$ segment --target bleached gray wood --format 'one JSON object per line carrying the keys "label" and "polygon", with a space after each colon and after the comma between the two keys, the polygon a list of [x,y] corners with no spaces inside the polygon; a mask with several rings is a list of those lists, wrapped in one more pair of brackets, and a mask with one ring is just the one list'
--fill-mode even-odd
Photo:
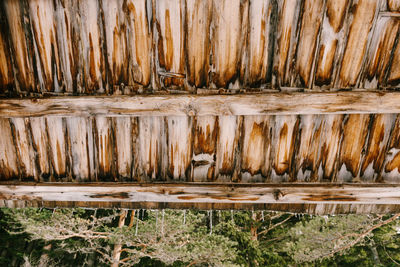
{"label": "bleached gray wood", "polygon": [[363,213],[389,211],[394,211],[400,207],[400,184],[385,185],[381,184],[326,184],[322,183],[308,184],[217,184],[207,183],[162,183],[156,184],[120,183],[87,183],[83,184],[71,183],[9,183],[3,182],[0,187],[0,206],[21,205],[33,206],[54,207],[99,207],[108,208],[112,207],[181,208],[207,208],[232,209],[251,208],[255,209],[262,208],[270,208],[280,210],[315,213],[316,214],[343,213]]}
{"label": "bleached gray wood", "polygon": [[109,96],[57,97],[38,99],[0,99],[0,118],[50,116],[70,117],[75,116],[91,116],[96,115],[113,117],[126,116],[194,116],[215,115],[219,116],[234,115],[282,115],[305,114],[345,114],[400,113],[400,92],[356,91],[347,91],[343,92],[329,92],[307,93],[302,92],[286,93],[247,94],[239,95],[186,95],[130,96]]}

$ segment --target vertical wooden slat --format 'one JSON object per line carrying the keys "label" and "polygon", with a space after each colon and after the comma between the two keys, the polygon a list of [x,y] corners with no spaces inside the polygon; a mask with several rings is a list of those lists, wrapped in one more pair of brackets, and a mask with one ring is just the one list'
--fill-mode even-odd
{"label": "vertical wooden slat", "polygon": [[241,145],[242,145],[241,155],[241,182],[260,182],[265,180],[270,175],[270,161],[271,139],[271,128],[273,121],[270,116],[245,116],[243,120],[243,133]]}
{"label": "vertical wooden slat", "polygon": [[0,131],[1,135],[0,142],[0,180],[4,180],[13,179],[17,178],[19,173],[18,169],[16,152],[14,144],[12,132],[9,120],[2,118],[0,120]]}
{"label": "vertical wooden slat", "polygon": [[12,56],[11,51],[9,45],[9,38],[10,34],[9,32],[9,28],[6,21],[7,19],[5,11],[1,3],[0,5],[0,94],[6,91],[11,90],[14,84],[14,78],[12,64]]}
{"label": "vertical wooden slat", "polygon": [[273,167],[271,175],[271,180],[274,182],[285,182],[296,179],[293,172],[295,163],[294,158],[296,136],[298,132],[300,122],[298,117],[294,115],[290,115],[286,116],[275,116],[275,124],[273,127],[272,140],[271,155],[273,162]]}
{"label": "vertical wooden slat", "polygon": [[362,163],[360,172],[360,176],[363,181],[372,182],[381,182],[381,176],[384,162],[386,154],[386,150],[389,139],[391,132],[396,116],[392,114],[377,114],[372,117],[372,122],[369,135],[365,156]]}
{"label": "vertical wooden slat", "polygon": [[168,134],[167,138],[168,142],[168,176],[174,180],[186,180],[190,177],[191,169],[190,171],[192,156],[192,142],[193,132],[192,134],[193,121],[192,117],[184,116],[176,117],[170,116],[166,118],[168,130]]}
{"label": "vertical wooden slat", "polygon": [[199,87],[208,86],[209,84],[208,74],[210,61],[210,49],[211,45],[210,40],[210,27],[212,15],[212,1],[210,0],[201,1],[191,0],[186,0],[186,18],[187,28],[185,31],[186,35],[185,42],[187,61],[187,77],[188,83],[192,86]]}
{"label": "vertical wooden slat", "polygon": [[185,72],[184,35],[184,26],[185,16],[183,0],[162,0],[160,1],[156,1],[156,20],[158,44],[157,49],[159,68],[158,74],[164,79],[164,86],[176,85],[181,89],[184,84]]}
{"label": "vertical wooden slat", "polygon": [[65,133],[64,124],[62,118],[54,117],[46,117],[46,124],[50,150],[50,158],[53,171],[53,176],[56,181],[60,178],[67,178],[67,155]]}
{"label": "vertical wooden slat", "polygon": [[134,157],[135,163],[135,179],[140,181],[153,180],[166,180],[166,170],[168,162],[166,131],[163,117],[138,117],[138,136],[135,143]]}
{"label": "vertical wooden slat", "polygon": [[339,58],[346,40],[347,28],[347,12],[351,1],[345,0],[326,0],[326,8],[320,36],[320,43],[316,60],[315,65],[314,86],[322,88],[326,87],[329,88],[333,87],[334,78],[336,75]]}
{"label": "vertical wooden slat", "polygon": [[303,115],[300,120],[299,131],[300,132],[298,149],[296,151],[296,162],[294,167],[295,168],[295,174],[299,182],[315,181],[319,181],[319,170],[321,162],[321,141],[323,133],[322,132],[324,125],[324,116],[318,115]]}
{"label": "vertical wooden slat", "polygon": [[31,20],[35,47],[36,58],[38,59],[37,66],[39,74],[39,83],[43,86],[42,91],[60,91],[59,85],[60,86],[62,78],[60,60],[57,41],[57,32],[55,20],[55,9],[53,0],[29,0],[29,15]]}
{"label": "vertical wooden slat", "polygon": [[[25,1],[5,0],[3,3],[8,22],[13,55],[16,81],[16,88],[20,91],[34,91],[35,89],[34,67],[32,62],[33,50],[28,40],[29,40],[31,33],[28,29],[30,29],[29,20],[27,17],[27,9]],[[26,36],[27,33],[30,36]]]}
{"label": "vertical wooden slat", "polygon": [[79,57],[82,62],[82,71],[81,75],[84,75],[84,87],[80,93],[92,93],[97,92],[101,93],[105,92],[106,87],[105,80],[105,61],[102,46],[103,48],[102,31],[102,22],[98,0],[79,1],[79,17],[81,25],[80,34],[81,42],[78,48],[80,53]]}
{"label": "vertical wooden slat", "polygon": [[400,85],[400,46],[399,41],[394,51],[392,63],[390,68],[389,73],[387,80],[387,85],[390,87],[399,87]]}
{"label": "vertical wooden slat", "polygon": [[215,162],[217,142],[217,136],[218,132],[219,124],[217,117],[213,116],[201,116],[199,117],[195,117],[193,123],[194,127],[193,146],[192,174],[191,181],[212,181],[215,176]]}
{"label": "vertical wooden slat", "polygon": [[239,160],[240,152],[238,148],[243,118],[242,117],[230,116],[221,116],[218,118],[219,124],[219,129],[217,137],[216,164],[216,177],[218,181],[236,181],[240,178],[238,173],[236,173],[236,166]]}
{"label": "vertical wooden slat", "polygon": [[43,117],[39,117],[35,118],[29,118],[30,124],[30,128],[32,135],[32,142],[33,148],[36,153],[36,163],[38,175],[41,179],[47,180],[50,174],[50,163],[48,153],[48,149],[49,142],[46,129],[46,119]]}
{"label": "vertical wooden slat", "polygon": [[384,162],[384,168],[382,171],[382,178],[383,182],[388,183],[398,183],[400,180],[400,122],[400,115],[396,115],[396,119],[394,124],[390,138],[387,145],[385,157]]}
{"label": "vertical wooden slat", "polygon": [[322,22],[324,9],[324,2],[326,1],[321,0],[317,1],[313,0],[305,0],[303,6],[303,11],[298,42],[298,46],[296,54],[296,66],[294,75],[293,79],[294,79],[291,85],[295,87],[309,87],[310,83],[311,73],[313,65],[315,55],[315,51],[317,48],[317,44],[318,36]]}
{"label": "vertical wooden slat", "polygon": [[119,178],[123,180],[130,180],[132,176],[132,140],[137,136],[133,136],[131,118],[129,117],[123,117],[119,118],[114,118],[115,145],[116,155],[116,167]]}
{"label": "vertical wooden slat", "polygon": [[367,138],[369,129],[370,115],[366,114],[350,114],[344,124],[342,141],[341,146],[337,179],[338,182],[351,182],[354,177],[355,181],[360,180],[360,172],[362,159],[365,153],[365,147],[367,142]]}
{"label": "vertical wooden slat", "polygon": [[101,3],[104,16],[105,41],[107,50],[106,57],[108,69],[108,77],[111,86],[118,86],[122,83],[126,85],[129,85],[128,75],[129,61],[128,55],[127,32],[127,28],[124,10],[124,1],[120,0],[111,1],[103,0]]}
{"label": "vertical wooden slat", "polygon": [[38,180],[37,172],[34,161],[35,156],[30,139],[29,133],[26,124],[27,119],[21,118],[12,118],[11,121],[13,125],[15,130],[14,134],[16,150],[18,159],[21,178],[25,180],[33,179]]}
{"label": "vertical wooden slat", "polygon": [[376,23],[376,27],[367,56],[364,72],[360,86],[362,88],[372,89],[377,88],[385,84],[385,78],[387,77],[387,73],[389,69],[389,65],[392,52],[394,48],[396,38],[398,30],[400,25],[400,21],[396,19],[387,17],[380,17]]}
{"label": "vertical wooden slat", "polygon": [[110,180],[114,181],[118,178],[115,172],[114,155],[115,140],[113,126],[112,128],[111,118],[101,116],[97,116],[94,118],[95,124],[94,140],[95,142],[95,158],[97,169],[97,178],[101,180]]}
{"label": "vertical wooden slat", "polygon": [[129,79],[130,83],[137,84],[144,87],[150,85],[152,57],[152,45],[151,47],[152,38],[151,25],[149,25],[150,18],[152,17],[152,13],[147,12],[146,0],[127,0],[125,12],[126,20],[126,25],[129,29],[127,35],[128,40],[129,66]]}
{"label": "vertical wooden slat", "polygon": [[275,53],[274,54],[274,74],[273,81],[275,86],[290,86],[290,70],[292,66],[292,62],[295,55],[295,49],[297,45],[298,31],[298,20],[301,10],[301,0],[285,0],[283,1],[278,1],[278,21]]}
{"label": "vertical wooden slat", "polygon": [[343,131],[342,127],[344,115],[324,115],[324,123],[322,131],[321,150],[321,164],[323,172],[320,178],[321,181],[332,182],[336,180],[336,175],[338,170],[338,166],[339,154]]}
{"label": "vertical wooden slat", "polygon": [[241,76],[243,76],[245,80],[245,87],[256,87],[271,82],[271,75],[273,55],[272,49],[274,40],[273,39],[274,29],[272,23],[274,12],[277,12],[274,1],[253,0],[249,2],[248,28],[248,44],[243,54],[242,62],[248,65],[242,71]]}
{"label": "vertical wooden slat", "polygon": [[223,88],[228,87],[230,83],[234,83],[238,75],[240,65],[241,39],[245,33],[241,32],[242,26],[242,17],[245,11],[242,7],[240,0],[220,0],[216,1],[213,1],[212,32],[212,75],[215,86],[219,88]]}
{"label": "vertical wooden slat", "polygon": [[69,141],[71,153],[71,165],[72,175],[73,179],[80,181],[92,181],[96,180],[94,165],[93,158],[94,160],[93,141],[92,120],[88,118],[78,117],[72,118],[66,118],[66,125],[67,125]]}
{"label": "vertical wooden slat", "polygon": [[348,37],[345,49],[343,53],[343,57],[341,61],[340,72],[337,78],[337,87],[342,88],[349,88],[355,86],[361,70],[363,59],[367,49],[368,39],[373,23],[378,7],[376,0],[360,0],[354,2],[351,10],[353,10],[350,28],[349,29]]}
{"label": "vertical wooden slat", "polygon": [[82,47],[81,46],[80,29],[81,29],[79,17],[78,2],[71,0],[56,0],[55,3],[55,15],[54,13],[57,35],[57,40],[60,58],[61,70],[64,81],[63,90],[69,93],[74,92],[83,92],[85,86],[83,83],[84,76],[82,70],[81,62],[82,58],[80,55]]}

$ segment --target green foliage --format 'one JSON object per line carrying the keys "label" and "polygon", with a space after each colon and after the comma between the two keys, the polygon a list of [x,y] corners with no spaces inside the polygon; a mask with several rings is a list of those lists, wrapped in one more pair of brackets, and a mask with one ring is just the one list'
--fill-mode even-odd
{"label": "green foliage", "polygon": [[[229,211],[212,212],[212,216],[203,211],[189,211],[171,210],[159,211],[145,210],[137,211],[132,217],[132,211],[69,209],[43,209],[28,208],[24,209],[0,209],[0,266],[21,266],[25,262],[33,266],[109,266],[115,258],[115,251],[121,252],[119,266],[298,266],[400,266],[400,224],[390,215],[381,216],[373,215],[317,216],[304,216],[300,218],[290,214],[269,212]],[[123,226],[119,227],[119,220],[123,221]]]}

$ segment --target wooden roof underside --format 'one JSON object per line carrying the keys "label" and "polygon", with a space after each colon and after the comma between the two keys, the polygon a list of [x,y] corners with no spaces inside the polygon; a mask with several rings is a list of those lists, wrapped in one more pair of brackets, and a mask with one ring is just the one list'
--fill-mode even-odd
{"label": "wooden roof underside", "polygon": [[162,1],[118,0],[56,1],[38,0],[5,0],[0,2],[0,206],[62,206],[147,208],[258,208],[322,214],[339,213],[396,212],[400,206],[400,117],[400,0],[284,0],[168,0]]}

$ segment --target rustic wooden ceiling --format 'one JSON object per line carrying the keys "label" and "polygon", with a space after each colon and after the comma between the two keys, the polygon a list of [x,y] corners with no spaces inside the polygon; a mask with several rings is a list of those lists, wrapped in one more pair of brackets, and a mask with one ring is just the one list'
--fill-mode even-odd
{"label": "rustic wooden ceiling", "polygon": [[396,0],[232,0],[170,0],[166,1],[138,0],[88,0],[84,1],[66,0],[2,0],[0,11],[0,91],[3,95],[80,94],[134,94],[144,92],[211,92],[215,89],[250,90],[275,89],[312,90],[365,88],[369,89],[400,88],[400,45],[398,45],[400,1]]}
{"label": "rustic wooden ceiling", "polygon": [[[371,198],[361,187],[363,201],[384,206],[371,209],[348,206],[358,202],[347,187],[335,195],[306,196],[299,200],[298,189],[288,189],[281,197],[294,193],[296,206],[288,207],[278,203],[291,203],[288,198],[278,201],[276,189],[267,190],[267,203],[226,193],[222,199],[244,202],[249,206],[289,210],[297,209],[317,213],[315,203],[336,203],[321,209],[319,213],[384,211],[386,200],[396,198],[400,179],[400,83],[400,0],[90,0],[2,0],[0,8],[0,199],[13,200],[13,193],[3,184],[33,182],[81,183],[86,182],[129,182],[150,184],[160,182],[231,184],[256,183],[314,185],[319,182],[331,186],[344,183],[359,184],[392,184],[385,199]],[[121,189],[135,203],[140,190],[128,193]],[[400,202],[395,200],[389,208],[390,212],[399,208]],[[207,203],[215,204],[222,195],[218,195]],[[97,206],[81,202],[78,206]],[[45,190],[38,193],[42,200]]]}

